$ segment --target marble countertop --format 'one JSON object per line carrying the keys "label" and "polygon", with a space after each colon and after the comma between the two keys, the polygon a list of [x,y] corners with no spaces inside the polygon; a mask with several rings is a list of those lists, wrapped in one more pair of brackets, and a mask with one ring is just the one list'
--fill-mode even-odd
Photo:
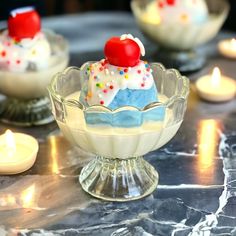
{"label": "marble countertop", "polygon": [[[29,170],[22,174],[11,176],[0,176],[0,236],[9,235],[34,236],[43,235],[50,236],[54,235],[125,236],[144,236],[153,235],[158,236],[199,235],[236,235],[236,100],[222,104],[211,104],[200,100],[196,94],[192,84],[185,120],[177,134],[170,142],[159,150],[150,153],[145,157],[156,169],[159,173],[160,177],[159,185],[153,194],[141,200],[123,203],[117,203],[101,201],[91,197],[83,192],[78,181],[78,176],[81,169],[93,156],[80,150],[73,149],[60,132],[55,122],[41,127],[21,128],[0,124],[1,134],[7,128],[17,131],[28,133],[36,137],[41,145],[35,165]],[[70,65],[80,66],[84,61],[101,59],[102,55],[103,42],[110,36],[129,32],[142,39],[150,56],[155,48],[139,31],[132,16],[128,13],[111,13],[89,13],[77,15],[47,18],[43,19],[43,26],[52,29],[64,35],[69,40],[71,58]],[[226,75],[235,77],[235,61],[220,57],[216,49],[216,44],[219,39],[234,35],[229,33],[221,33],[211,42],[199,49],[207,53],[209,59],[207,65],[200,71],[189,76],[192,81],[201,75],[209,72],[217,64]],[[3,21],[0,26],[4,25]]]}

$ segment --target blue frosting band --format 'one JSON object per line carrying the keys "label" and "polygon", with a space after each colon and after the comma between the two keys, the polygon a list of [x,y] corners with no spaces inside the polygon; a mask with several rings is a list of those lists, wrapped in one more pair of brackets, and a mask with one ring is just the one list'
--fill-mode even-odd
{"label": "blue frosting band", "polygon": [[126,128],[133,127],[141,126],[144,122],[149,121],[162,121],[164,120],[165,112],[165,108],[162,106],[158,107],[155,107],[154,109],[143,112],[139,111],[127,111],[129,110],[113,113],[108,113],[90,112],[86,112],[85,116],[86,122],[89,125],[109,125],[115,127],[122,127]]}
{"label": "blue frosting band", "polygon": [[[164,120],[165,112],[165,108],[162,106],[158,106],[143,112],[136,110],[126,110],[112,113],[107,112],[103,112],[85,111],[85,117],[86,123],[90,125],[109,125],[119,127],[133,127],[140,126],[146,121],[159,121]],[[128,89],[120,90],[115,97],[112,102],[108,107],[114,110],[115,109],[124,106],[133,106],[142,109],[147,105],[153,102],[157,102],[157,90],[154,84],[150,89],[146,90],[144,89],[134,90]]]}
{"label": "blue frosting band", "polygon": [[157,91],[155,85],[154,85],[149,89],[128,89],[120,90],[116,95],[112,102],[110,103],[108,107],[112,109],[114,109],[118,108],[122,106],[132,106],[142,109],[147,105],[153,102],[156,102],[158,98],[157,97]]}

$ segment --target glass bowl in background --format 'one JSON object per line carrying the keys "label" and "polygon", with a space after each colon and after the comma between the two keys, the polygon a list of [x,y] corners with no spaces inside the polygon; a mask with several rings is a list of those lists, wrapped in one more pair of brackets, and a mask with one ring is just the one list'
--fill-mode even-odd
{"label": "glass bowl in background", "polygon": [[205,56],[196,52],[195,48],[209,41],[216,36],[224,22],[228,14],[230,8],[227,0],[206,0],[208,8],[209,15],[206,21],[199,23],[188,23],[166,22],[155,22],[155,16],[146,16],[145,11],[147,5],[156,0],[131,0],[131,8],[137,23],[142,32],[151,40],[159,46],[159,49],[155,58],[169,68],[176,68],[182,72],[187,72],[201,69],[205,62]]}
{"label": "glass bowl in background", "polygon": [[67,67],[69,59],[69,53],[68,42],[60,35],[56,34],[52,31],[48,30],[44,30],[45,35],[49,42],[53,54],[50,57],[49,64],[47,69],[24,71],[26,72],[13,72],[6,70],[0,70],[0,92],[6,97],[0,101],[0,120],[6,123],[22,126],[40,125],[49,123],[54,120],[49,107],[50,102],[47,96],[47,92],[46,88],[50,82],[53,75],[54,75],[59,71],[63,71]]}
{"label": "glass bowl in background", "polygon": [[[52,105],[52,112],[61,130],[66,138],[74,145],[96,155],[97,156],[82,169],[79,179],[83,189],[90,194],[98,198],[113,201],[127,201],[141,198],[153,192],[156,188],[158,181],[158,175],[155,169],[147,162],[143,159],[143,155],[159,148],[173,138],[182,123],[186,107],[189,90],[189,82],[187,78],[182,76],[174,69],[166,70],[161,64],[155,63],[151,64],[154,80],[158,89],[159,96],[158,97],[159,101],[150,104],[142,109],[139,109],[135,107],[127,106],[112,110],[106,107],[100,105],[85,107],[79,100],[81,85],[88,80],[87,69],[91,63],[87,63],[80,68],[72,67],[68,67],[65,71],[54,76],[48,88]],[[118,126],[116,122],[127,114],[136,118],[133,124],[129,127]],[[93,124],[89,123],[89,117],[95,115],[100,117],[101,123]],[[156,120],[150,120],[149,117],[154,114],[158,115]]]}

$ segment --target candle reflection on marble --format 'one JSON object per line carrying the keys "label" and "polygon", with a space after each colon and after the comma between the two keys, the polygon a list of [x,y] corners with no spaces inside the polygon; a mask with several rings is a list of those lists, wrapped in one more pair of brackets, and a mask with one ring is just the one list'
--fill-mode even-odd
{"label": "candle reflection on marble", "polygon": [[216,120],[210,119],[206,119],[208,120],[201,120],[198,126],[198,149],[197,164],[197,168],[196,172],[198,173],[199,178],[201,178],[201,182],[203,182],[203,184],[209,184],[214,178],[214,173],[215,169],[214,164],[214,159],[218,157],[217,149],[219,138],[219,133],[220,125],[218,121]]}
{"label": "candle reflection on marble", "polygon": [[236,81],[231,78],[221,75],[221,72],[219,68],[215,67],[211,75],[206,75],[200,78],[196,81],[196,88],[199,95],[199,96],[205,100],[212,102],[223,102],[228,101],[234,98],[236,91]]}
{"label": "candle reflection on marble", "polygon": [[37,205],[35,201],[36,195],[36,185],[34,184],[29,185],[31,186],[27,186],[21,189],[19,192],[15,192],[9,193],[0,192],[0,204],[1,210],[5,210],[23,208],[36,208]]}
{"label": "candle reflection on marble", "polygon": [[228,39],[220,41],[218,45],[219,52],[224,56],[232,59],[236,59],[236,39],[234,38],[230,39]]}
{"label": "candle reflection on marble", "polygon": [[22,191],[20,199],[21,199],[21,206],[24,208],[29,208],[33,206],[34,204],[35,187],[35,184],[32,184],[32,185]]}
{"label": "candle reflection on marble", "polygon": [[13,208],[14,208],[16,204],[16,198],[11,194],[0,194],[0,204],[1,210],[5,210],[6,207],[6,209]]}
{"label": "candle reflection on marble", "polygon": [[57,174],[59,174],[60,170],[59,172],[58,159],[58,153],[57,155],[58,151],[56,138],[55,136],[51,136],[49,139],[50,145],[51,159],[52,173]]}

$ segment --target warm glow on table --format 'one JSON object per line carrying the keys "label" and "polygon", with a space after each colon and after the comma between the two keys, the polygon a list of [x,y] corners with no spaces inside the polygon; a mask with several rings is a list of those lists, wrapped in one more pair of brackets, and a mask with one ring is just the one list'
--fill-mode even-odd
{"label": "warm glow on table", "polygon": [[35,193],[35,184],[33,184],[30,186],[21,193],[21,203],[22,207],[27,208],[28,208],[32,207]]}
{"label": "warm glow on table", "polygon": [[234,37],[233,39],[229,39],[220,41],[218,45],[218,48],[221,54],[226,57],[234,59],[236,59],[236,40]]}
{"label": "warm glow on table", "polygon": [[213,163],[213,159],[218,155],[217,152],[217,148],[219,137],[218,129],[219,129],[217,120],[210,119],[208,120],[202,120],[199,125],[198,147],[198,152],[199,156],[198,158],[202,169],[206,166],[211,166]]}
{"label": "warm glow on table", "polygon": [[36,139],[31,136],[21,133],[13,133],[9,130],[7,130],[4,134],[0,136],[0,174],[16,174],[25,171],[30,168],[34,164],[38,150],[38,143]]}
{"label": "warm glow on table", "polygon": [[[197,176],[203,185],[204,184],[210,184],[213,179],[214,179],[215,167],[214,163],[218,156],[218,147],[220,126],[218,121],[213,119],[209,119],[205,120],[200,120],[199,125],[198,123],[197,150],[198,153],[197,158],[197,163],[196,168]],[[209,182],[204,182],[206,181],[211,181]]]}
{"label": "warm glow on table", "polygon": [[200,97],[206,100],[213,102],[222,102],[230,100],[234,98],[236,91],[236,81],[228,77],[221,75],[221,70],[217,67],[215,67],[211,75],[206,75],[200,78],[196,81],[196,88],[198,93]]}
{"label": "warm glow on table", "polygon": [[56,138],[53,136],[51,136],[49,140],[50,142],[51,157],[52,163],[51,162],[52,168],[52,173],[57,174],[59,174],[60,170],[59,172],[58,158],[57,160],[58,153],[58,149],[57,147]]}

